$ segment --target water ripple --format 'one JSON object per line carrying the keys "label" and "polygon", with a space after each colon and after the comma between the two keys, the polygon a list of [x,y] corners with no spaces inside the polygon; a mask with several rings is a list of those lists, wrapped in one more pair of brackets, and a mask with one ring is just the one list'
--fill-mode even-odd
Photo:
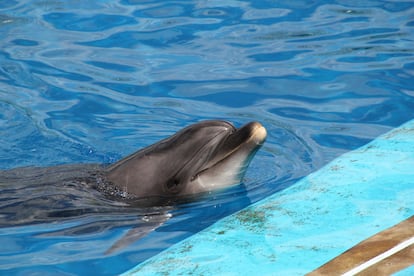
{"label": "water ripple", "polygon": [[73,13],[49,13],[43,16],[43,18],[45,21],[51,24],[57,29],[61,29],[67,31],[94,32],[102,31],[120,26],[128,25],[133,24],[137,24],[136,20],[132,17],[104,14],[98,14],[91,17],[89,14],[81,16],[81,15]]}

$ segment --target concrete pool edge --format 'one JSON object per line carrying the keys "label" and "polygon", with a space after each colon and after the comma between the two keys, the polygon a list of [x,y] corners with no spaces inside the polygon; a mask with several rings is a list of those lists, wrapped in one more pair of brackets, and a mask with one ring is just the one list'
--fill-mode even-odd
{"label": "concrete pool edge", "polygon": [[365,145],[336,159],[318,171],[313,173],[289,188],[219,221],[203,231],[173,246],[125,273],[125,275],[140,275],[215,274],[238,275],[259,273],[263,275],[302,275],[315,269],[359,242],[406,219],[414,214],[414,191],[414,119]]}

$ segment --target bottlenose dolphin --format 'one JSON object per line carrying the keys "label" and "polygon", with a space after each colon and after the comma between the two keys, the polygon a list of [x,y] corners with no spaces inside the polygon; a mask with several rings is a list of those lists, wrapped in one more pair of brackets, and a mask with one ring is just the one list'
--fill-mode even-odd
{"label": "bottlenose dolphin", "polygon": [[210,191],[240,183],[250,161],[266,138],[266,130],[260,123],[256,122],[249,123],[237,129],[230,123],[223,121],[203,121],[185,128],[174,135],[153,145],[143,149],[119,161],[106,169],[107,179],[115,185],[125,197],[134,197],[138,198],[149,197],[173,197],[186,196]]}
{"label": "bottlenose dolphin", "polygon": [[[141,219],[137,227],[131,229],[129,233],[111,247],[105,253],[110,253],[147,234],[161,225],[170,217],[168,212],[172,205],[195,195],[239,184],[251,160],[266,138],[266,130],[259,122],[252,122],[236,129],[231,123],[223,121],[203,121],[189,126],[169,137],[145,148],[109,166],[98,164],[63,165],[52,167],[25,167],[0,172],[0,227],[16,226],[37,223],[47,223],[61,219],[66,219],[89,214],[99,214],[106,211],[113,213],[128,212],[127,206],[133,207],[129,212],[136,212]],[[153,210],[154,206],[163,206],[168,208]],[[98,224],[104,228],[108,228],[107,224]]]}

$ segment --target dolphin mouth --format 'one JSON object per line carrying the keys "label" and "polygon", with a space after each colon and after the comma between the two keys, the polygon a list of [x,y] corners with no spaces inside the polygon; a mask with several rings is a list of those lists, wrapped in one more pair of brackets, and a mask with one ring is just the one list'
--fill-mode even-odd
{"label": "dolphin mouth", "polygon": [[233,154],[234,152],[238,150],[244,145],[250,144],[254,147],[261,146],[264,142],[267,136],[267,132],[265,128],[261,124],[257,122],[251,122],[237,129],[232,133],[224,140],[224,144],[219,147],[219,151],[227,151],[227,152],[222,159],[224,159],[228,156]]}
{"label": "dolphin mouth", "polygon": [[245,161],[248,163],[257,150],[262,146],[267,136],[267,132],[263,125],[258,122],[251,122],[237,129],[233,125],[229,123],[230,126],[232,126],[232,130],[230,134],[223,140],[221,144],[217,146],[214,156],[207,164],[203,169],[199,171],[193,176],[191,180],[193,180],[204,173],[223,162],[244,148],[247,151]]}
{"label": "dolphin mouth", "polygon": [[248,141],[252,141],[256,143],[256,145],[262,145],[264,142],[267,136],[267,132],[263,125],[258,122],[253,122],[249,123],[239,129],[241,131],[245,131],[246,128],[249,133],[250,131],[250,137]]}

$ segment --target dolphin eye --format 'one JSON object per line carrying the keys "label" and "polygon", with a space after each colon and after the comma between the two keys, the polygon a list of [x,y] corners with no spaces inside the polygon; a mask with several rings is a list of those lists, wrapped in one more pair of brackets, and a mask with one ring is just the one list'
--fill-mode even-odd
{"label": "dolphin eye", "polygon": [[166,185],[169,191],[176,193],[179,192],[180,180],[178,178],[174,178],[170,180],[169,180]]}

